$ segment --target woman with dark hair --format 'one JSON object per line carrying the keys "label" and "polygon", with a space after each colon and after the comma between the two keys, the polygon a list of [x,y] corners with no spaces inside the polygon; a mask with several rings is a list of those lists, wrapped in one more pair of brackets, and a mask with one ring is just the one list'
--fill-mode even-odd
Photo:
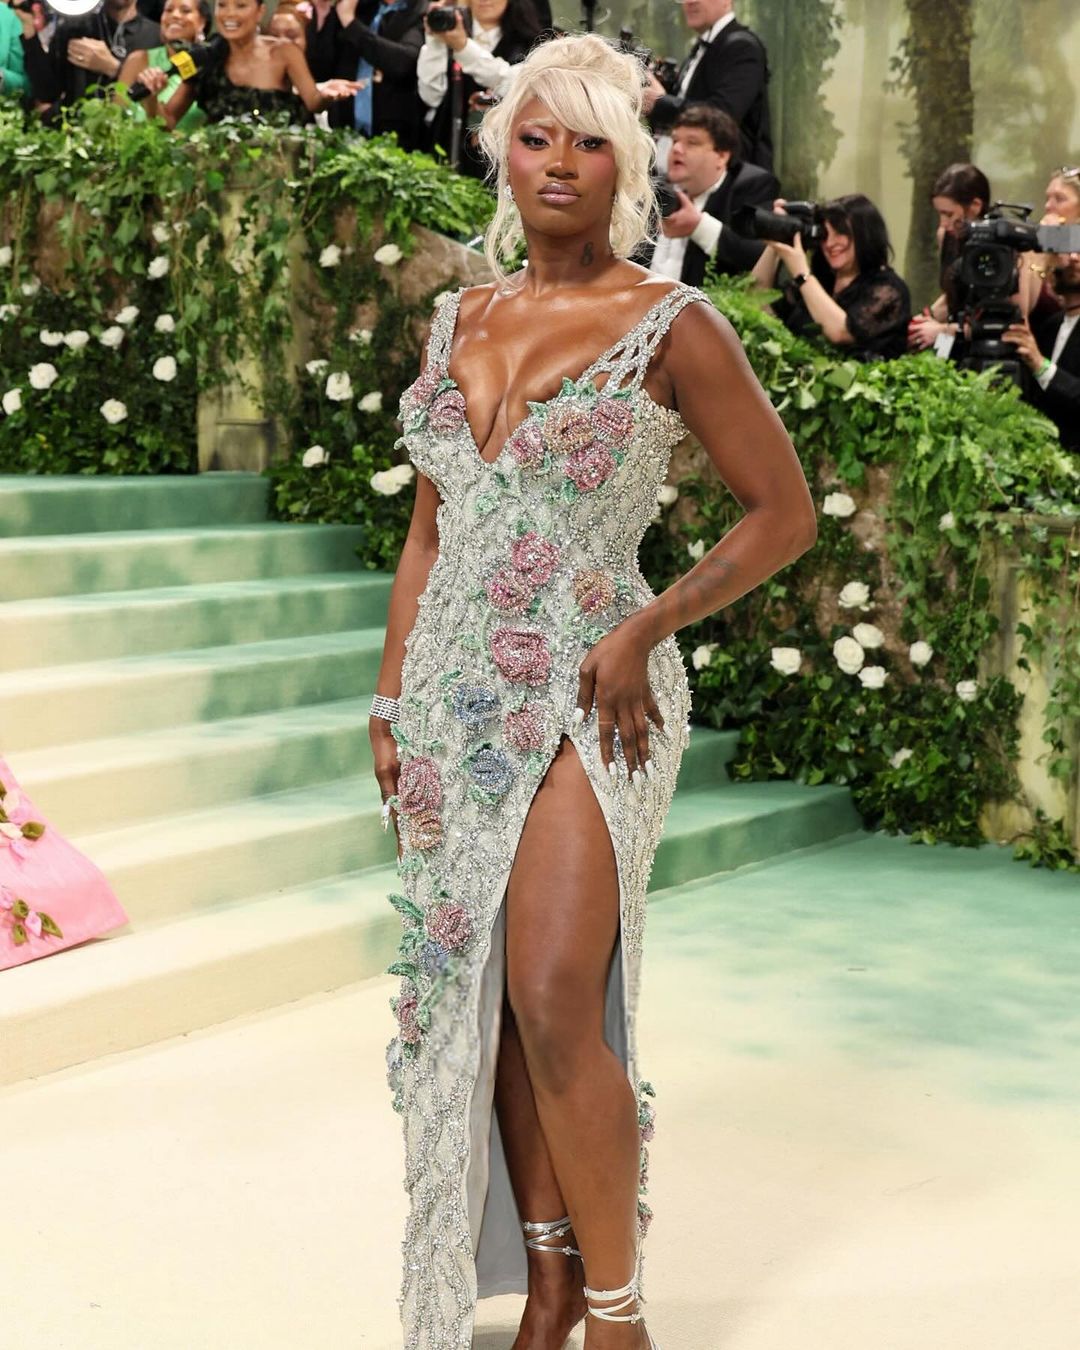
{"label": "woman with dark hair", "polygon": [[[823,206],[825,237],[809,262],[800,234],[792,245],[769,242],[752,273],[759,288],[773,288],[781,262],[791,276],[781,300],[774,305],[775,313],[798,335],[817,329],[831,344],[852,349],[851,354],[859,359],[887,359],[904,354],[912,304],[906,282],[888,265],[892,252],[885,221],[874,204],[860,193],[835,199]],[[785,202],[778,200],[773,208],[783,214]]]}
{"label": "woman with dark hair", "polygon": [[[545,30],[545,21],[533,0],[472,0],[458,10],[454,27],[446,32],[434,31],[425,20],[427,38],[417,68],[420,97],[431,111],[428,115],[432,144],[449,152],[451,146],[454,91],[450,89],[449,70],[450,54],[461,68],[463,79],[461,113],[471,127],[479,121],[475,95],[485,92],[501,98],[509,86],[514,66],[522,62]],[[476,177],[484,177],[488,168],[477,148],[475,135],[463,135],[459,170]],[[452,0],[434,0],[428,13],[446,6]],[[471,30],[467,28],[462,15],[461,9],[469,9]]]}
{"label": "woman with dark hair", "polygon": [[939,248],[941,293],[930,307],[912,319],[908,335],[908,345],[913,350],[923,350],[932,346],[941,338],[956,338],[959,332],[958,314],[961,300],[958,289],[958,271],[963,238],[969,223],[984,216],[991,203],[991,188],[986,175],[973,164],[957,163],[946,168],[935,182],[931,192],[931,202],[938,218],[937,236]]}
{"label": "woman with dark hair", "polygon": [[[118,84],[127,90],[137,81],[151,91],[148,99],[132,103],[134,115],[139,119],[164,117],[161,104],[169,100],[181,84],[181,77],[171,61],[180,44],[201,43],[211,27],[212,17],[209,0],[167,0],[161,15],[160,27],[164,45],[147,50],[134,51],[125,60],[118,77]],[[182,130],[191,131],[207,120],[199,107],[191,106],[176,125]]]}

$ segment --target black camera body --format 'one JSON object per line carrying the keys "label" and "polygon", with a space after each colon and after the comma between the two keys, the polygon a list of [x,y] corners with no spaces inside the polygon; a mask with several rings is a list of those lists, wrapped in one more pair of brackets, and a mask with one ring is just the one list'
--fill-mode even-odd
{"label": "black camera body", "polygon": [[668,94],[674,93],[678,84],[678,63],[670,58],[657,58],[651,49],[637,43],[633,30],[626,25],[619,30],[618,43],[622,51],[637,58],[652,73]]}
{"label": "black camera body", "polygon": [[676,213],[680,208],[680,203],[675,189],[668,178],[663,175],[654,175],[652,181],[653,192],[657,210],[661,218],[665,219]]}
{"label": "black camera body", "polygon": [[427,23],[430,30],[436,33],[447,33],[454,30],[459,14],[467,24],[469,17],[469,12],[465,6],[443,6],[427,12]]}
{"label": "black camera body", "polygon": [[822,243],[827,235],[823,209],[819,204],[807,201],[786,201],[784,213],[773,212],[759,206],[747,205],[735,212],[732,221],[732,229],[743,238],[791,245],[800,234],[805,248]]}

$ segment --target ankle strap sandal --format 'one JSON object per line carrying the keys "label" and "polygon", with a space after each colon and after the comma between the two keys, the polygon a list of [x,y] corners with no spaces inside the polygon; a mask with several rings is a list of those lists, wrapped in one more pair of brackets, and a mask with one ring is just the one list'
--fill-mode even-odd
{"label": "ankle strap sandal", "polygon": [[[587,1313],[601,1320],[612,1323],[637,1323],[643,1319],[643,1314],[636,1306],[634,1311],[624,1315],[620,1315],[624,1309],[637,1304],[640,1297],[636,1275],[627,1285],[615,1290],[593,1290],[586,1286],[584,1292],[589,1304]],[[660,1350],[649,1332],[650,1350]],[[593,1306],[593,1302],[600,1302],[611,1306],[599,1307]]]}
{"label": "ankle strap sandal", "polygon": [[557,1220],[545,1222],[523,1222],[522,1227],[525,1237],[525,1246],[533,1250],[560,1253],[568,1257],[580,1257],[580,1250],[570,1245],[560,1245],[558,1241],[572,1232],[572,1225],[569,1215]]}

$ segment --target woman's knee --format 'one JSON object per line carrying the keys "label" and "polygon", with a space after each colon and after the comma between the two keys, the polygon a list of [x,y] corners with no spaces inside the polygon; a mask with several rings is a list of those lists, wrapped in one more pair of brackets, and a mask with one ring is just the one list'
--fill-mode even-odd
{"label": "woman's knee", "polygon": [[509,1001],[534,1087],[553,1092],[564,1091],[603,1042],[602,998],[583,999],[580,983],[565,979],[532,977],[512,982],[508,991]]}

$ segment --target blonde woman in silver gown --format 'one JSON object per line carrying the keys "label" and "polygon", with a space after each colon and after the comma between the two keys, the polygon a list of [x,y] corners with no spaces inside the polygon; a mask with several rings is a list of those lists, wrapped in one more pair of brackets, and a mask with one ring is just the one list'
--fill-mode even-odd
{"label": "blonde woman in silver gown", "polygon": [[[635,1039],[647,882],[686,741],[690,694],[673,632],[733,601],[810,547],[816,518],[795,452],[728,326],[700,292],[656,277],[626,259],[650,230],[652,143],[641,124],[642,68],[596,36],[576,36],[541,45],[520,68],[508,97],[487,115],[481,137],[498,170],[498,209],[487,243],[497,281],[448,296],[435,313],[423,373],[402,398],[404,442],[419,473],[415,509],[394,585],[371,731],[376,776],[399,833],[401,942],[389,1080],[404,1124],[408,1202],[401,1306],[406,1350],[468,1350],[477,1298],[510,1292],[529,1294],[514,1350],[558,1350],[587,1313],[586,1350],[651,1350],[640,1299],[640,1245],[649,1210],[639,1198],[652,1122],[651,1086],[639,1077]],[[689,573],[656,598],[641,577],[636,558],[674,447],[689,428],[700,440],[746,515]],[[508,277],[501,263],[525,237],[528,266]]]}

